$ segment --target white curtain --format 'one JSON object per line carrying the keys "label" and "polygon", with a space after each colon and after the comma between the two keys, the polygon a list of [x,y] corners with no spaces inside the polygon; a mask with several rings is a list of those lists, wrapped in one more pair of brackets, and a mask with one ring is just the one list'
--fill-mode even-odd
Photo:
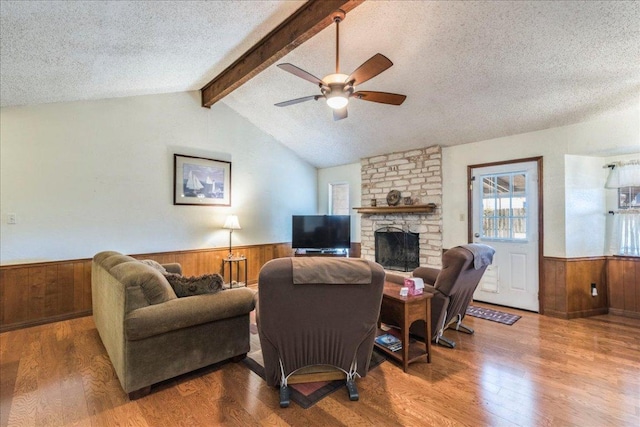
{"label": "white curtain", "polygon": [[625,162],[616,162],[607,166],[612,167],[605,185],[605,188],[616,188],[635,186],[640,186],[640,160],[633,160]]}
{"label": "white curtain", "polygon": [[611,235],[609,249],[611,253],[615,255],[636,256],[640,256],[640,209],[627,209],[616,212],[614,216],[613,227]]}

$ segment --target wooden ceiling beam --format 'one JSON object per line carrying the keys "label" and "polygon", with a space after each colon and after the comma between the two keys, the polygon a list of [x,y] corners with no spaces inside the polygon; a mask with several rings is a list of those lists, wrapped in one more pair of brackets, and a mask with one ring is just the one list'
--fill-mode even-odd
{"label": "wooden ceiling beam", "polygon": [[233,63],[201,89],[202,106],[208,108],[297,47],[333,23],[331,16],[335,10],[340,9],[349,12],[365,0],[310,0]]}

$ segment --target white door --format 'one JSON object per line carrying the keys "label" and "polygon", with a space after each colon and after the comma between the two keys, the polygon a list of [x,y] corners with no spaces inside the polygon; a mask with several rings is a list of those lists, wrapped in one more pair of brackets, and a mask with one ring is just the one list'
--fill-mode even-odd
{"label": "white door", "polygon": [[472,190],[471,195],[472,214],[471,229],[474,242],[492,246],[496,251],[492,265],[487,270],[474,294],[475,300],[539,312],[538,290],[539,286],[538,218],[539,214],[538,197],[538,161],[523,162],[474,167],[470,168]]}

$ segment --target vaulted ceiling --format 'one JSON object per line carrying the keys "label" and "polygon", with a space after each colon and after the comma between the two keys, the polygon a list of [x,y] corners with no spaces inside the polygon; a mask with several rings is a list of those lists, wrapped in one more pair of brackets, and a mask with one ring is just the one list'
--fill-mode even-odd
{"label": "vaulted ceiling", "polygon": [[[523,133],[591,120],[626,111],[640,111],[640,2],[520,1],[471,2],[431,1],[366,1],[349,12],[340,26],[340,69],[347,74],[378,52],[392,60],[395,65],[357,89],[407,94],[407,100],[399,107],[351,99],[348,119],[333,122],[330,109],[322,99],[280,108],[275,103],[318,93],[317,87],[272,65],[220,100],[318,168],[354,162],[363,157],[437,144],[446,146]],[[9,106],[199,90],[302,5],[302,1],[185,1],[28,2],[3,0],[0,4],[0,105]],[[319,77],[335,72],[335,27],[331,25],[275,63],[289,62]]]}

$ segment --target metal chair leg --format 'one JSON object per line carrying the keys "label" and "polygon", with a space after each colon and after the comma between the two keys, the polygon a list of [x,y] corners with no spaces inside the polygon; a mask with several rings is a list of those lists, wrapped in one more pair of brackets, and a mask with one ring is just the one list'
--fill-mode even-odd
{"label": "metal chair leg", "polygon": [[359,396],[357,386],[354,380],[347,380],[346,383],[347,390],[349,394],[349,397],[351,401],[357,401],[359,400]]}
{"label": "metal chair leg", "polygon": [[290,404],[290,390],[288,386],[281,386],[280,389],[280,407],[283,408],[287,408]]}
{"label": "metal chair leg", "polygon": [[445,347],[451,348],[451,349],[455,348],[455,342],[448,339],[443,336],[439,336],[435,338],[435,343]]}
{"label": "metal chair leg", "polygon": [[475,331],[472,328],[465,325],[461,323],[458,323],[456,330],[467,333],[468,334],[474,334]]}

